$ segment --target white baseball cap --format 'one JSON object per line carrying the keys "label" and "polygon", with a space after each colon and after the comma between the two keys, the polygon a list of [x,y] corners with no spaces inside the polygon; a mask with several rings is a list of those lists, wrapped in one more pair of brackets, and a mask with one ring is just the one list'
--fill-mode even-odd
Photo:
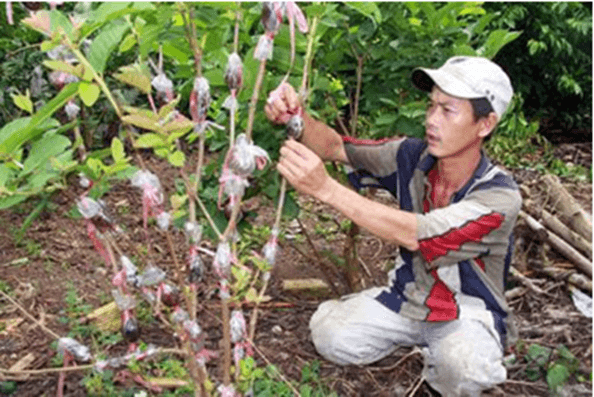
{"label": "white baseball cap", "polygon": [[470,99],[486,98],[499,118],[504,114],[513,96],[513,88],[507,74],[495,63],[485,58],[466,56],[456,56],[447,60],[445,64],[438,69],[418,68],[413,71],[412,78],[413,84],[419,89],[430,92],[435,83],[446,94],[459,98]]}

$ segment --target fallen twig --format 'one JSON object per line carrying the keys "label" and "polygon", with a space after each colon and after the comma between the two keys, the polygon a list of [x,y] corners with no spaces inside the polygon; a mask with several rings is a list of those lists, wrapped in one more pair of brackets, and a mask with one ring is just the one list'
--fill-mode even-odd
{"label": "fallen twig", "polygon": [[0,295],[1,295],[17,308],[28,318],[32,321],[44,331],[49,335],[58,340],[60,337],[59,335],[47,327],[38,320],[33,316],[15,300],[3,291],[0,288]]}

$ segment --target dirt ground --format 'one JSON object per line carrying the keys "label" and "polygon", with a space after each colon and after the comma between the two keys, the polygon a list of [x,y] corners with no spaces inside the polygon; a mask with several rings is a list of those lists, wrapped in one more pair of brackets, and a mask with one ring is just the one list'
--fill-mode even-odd
{"label": "dirt ground", "polygon": [[[255,356],[259,366],[265,366],[267,360],[278,366],[287,379],[300,380],[303,366],[315,359],[320,360],[320,376],[331,389],[341,396],[439,396],[425,383],[419,383],[423,363],[420,355],[410,348],[400,348],[387,358],[368,366],[338,366],[324,360],[314,350],[307,324],[320,301],[336,295],[331,291],[326,293],[288,293],[281,288],[283,279],[324,278],[315,250],[326,264],[331,252],[340,258],[345,244],[345,234],[338,229],[343,217],[308,197],[300,197],[300,223],[292,222],[284,228],[288,236],[299,234],[302,238],[284,238],[268,292],[271,301],[261,307],[254,340],[258,351]],[[111,270],[106,268],[87,236],[83,221],[72,216],[73,200],[83,190],[74,188],[54,196],[52,206],[35,220],[19,243],[15,243],[15,233],[33,208],[31,203],[0,213],[0,286],[28,312],[59,335],[67,335],[71,329],[60,319],[66,315],[68,295],[74,290],[79,301],[96,308],[109,301]],[[562,344],[581,362],[579,370],[587,380],[581,383],[572,374],[563,393],[568,396],[591,396],[592,348],[592,320],[584,316],[574,307],[566,281],[547,276],[542,270],[543,258],[551,265],[567,269],[571,267],[567,260],[550,250],[543,250],[543,244],[518,224],[517,234],[521,237],[513,262],[543,293],[536,293],[528,288],[509,302],[516,315],[521,340],[527,345],[534,344],[554,348]],[[33,357],[27,369],[41,369],[54,366],[55,348],[50,345],[54,339],[5,299],[0,298],[0,368],[7,369],[29,354]],[[114,212],[120,225],[125,225],[126,236],[120,243],[125,252],[134,252],[145,242],[142,225],[140,193],[125,182],[116,185],[103,198]],[[381,241],[362,230],[357,238],[357,251],[365,288],[386,282],[386,270],[394,260],[397,247]],[[220,351],[218,344],[221,336],[220,313],[213,273],[208,269],[205,281],[198,289],[198,319],[207,335],[207,348]],[[545,377],[531,382],[527,376],[527,364],[522,358],[523,352],[507,350],[506,355],[516,354],[519,358],[508,366],[508,380],[488,393],[492,396],[549,396]],[[19,378],[14,396],[50,396],[56,393],[58,377],[56,373]],[[168,347],[176,346],[176,339],[161,323],[155,321],[142,324],[142,341]],[[174,268],[165,237],[157,233],[154,237],[155,254],[151,259],[171,275]],[[166,190],[171,191],[175,174],[163,163],[147,157],[149,168],[159,176]],[[591,145],[576,147],[570,145],[559,150],[558,156],[573,156],[573,161],[591,164]],[[567,187],[591,214],[592,188],[590,184],[565,183]],[[87,393],[81,383],[85,372],[70,372],[66,378],[65,396],[83,396]],[[254,224],[270,224],[273,216],[270,202],[263,201],[254,203],[253,210],[259,214]],[[514,170],[517,181],[539,192],[536,172]],[[179,259],[183,261],[187,245],[183,232],[173,233]],[[206,365],[211,378],[220,382],[222,378],[220,360],[213,360]],[[117,355],[126,350],[126,342],[120,342],[103,352],[109,355]],[[336,288],[341,295],[348,292],[345,281],[337,279]],[[518,280],[511,277],[510,288],[521,285]],[[249,317],[250,308],[245,307],[243,312]]]}

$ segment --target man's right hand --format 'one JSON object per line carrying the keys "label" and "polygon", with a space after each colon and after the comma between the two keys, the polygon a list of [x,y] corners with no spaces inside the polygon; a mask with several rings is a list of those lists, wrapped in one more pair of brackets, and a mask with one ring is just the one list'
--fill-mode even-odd
{"label": "man's right hand", "polygon": [[264,110],[267,117],[270,121],[276,124],[286,124],[294,115],[299,114],[300,108],[299,98],[294,88],[290,85],[286,83],[283,83],[269,94]]}

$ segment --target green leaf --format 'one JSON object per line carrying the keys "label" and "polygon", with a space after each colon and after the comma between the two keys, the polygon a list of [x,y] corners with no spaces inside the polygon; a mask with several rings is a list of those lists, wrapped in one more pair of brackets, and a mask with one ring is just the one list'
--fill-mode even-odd
{"label": "green leaf", "polygon": [[[9,153],[13,152],[17,149],[24,143],[34,138],[45,131],[43,129],[39,129],[47,119],[66,104],[77,92],[80,83],[70,83],[61,90],[56,97],[51,100],[32,116],[27,126],[8,135],[0,144],[0,153]],[[0,132],[0,140],[4,134],[4,127]]]}
{"label": "green leaf", "polygon": [[111,153],[113,158],[116,163],[122,161],[120,160],[125,160],[125,154],[124,147],[121,141],[116,137],[112,139],[111,146]]}
{"label": "green leaf", "polygon": [[375,2],[345,2],[344,4],[348,7],[360,12],[362,14],[372,19],[372,20],[376,25],[382,23],[382,17],[381,12],[378,6]]}
{"label": "green leaf", "polygon": [[6,209],[18,204],[26,200],[29,196],[30,195],[22,194],[16,194],[14,195],[0,199],[0,210]]}
{"label": "green leaf", "polygon": [[129,33],[122,41],[119,46],[118,52],[121,53],[125,52],[131,49],[136,43],[137,42],[136,37],[133,33]]}
{"label": "green leaf", "polygon": [[478,52],[482,56],[491,59],[498,53],[500,49],[504,47],[505,45],[519,37],[522,32],[510,32],[506,30],[502,29],[498,29],[491,32],[488,37],[485,43]]}
{"label": "green leaf", "polygon": [[100,87],[95,84],[82,81],[79,86],[78,93],[83,102],[87,107],[91,107],[97,100],[99,96],[100,92]]}
{"label": "green leaf", "polygon": [[144,133],[139,138],[135,140],[135,148],[150,148],[162,146],[166,144],[166,139],[162,136],[158,134],[150,133]]}
{"label": "green leaf", "polygon": [[139,114],[133,114],[122,117],[122,120],[127,123],[131,124],[137,127],[152,131],[160,131],[160,126],[155,119],[155,117]]}
{"label": "green leaf", "polygon": [[121,21],[115,21],[105,26],[93,41],[89,50],[88,59],[95,71],[99,73],[103,73],[108,59],[118,45],[122,38],[129,28],[128,24],[124,23]]}
{"label": "green leaf", "polygon": [[62,135],[50,135],[52,136],[47,136],[39,140],[32,145],[30,150],[30,154],[24,162],[24,167],[21,173],[23,175],[31,171],[45,165],[50,157],[55,156],[61,153],[67,148],[71,146],[70,140],[66,137]]}
{"label": "green leaf", "polygon": [[569,378],[570,374],[566,366],[562,365],[558,363],[555,363],[548,369],[546,378],[549,388],[553,393],[557,392],[559,388],[565,384]]}
{"label": "green leaf", "polygon": [[177,167],[181,167],[184,165],[185,161],[185,154],[180,151],[176,151],[170,154],[169,153],[168,159],[169,163]]}
{"label": "green leaf", "polygon": [[18,107],[23,110],[27,111],[29,114],[33,113],[33,104],[30,98],[29,94],[29,90],[28,89],[26,95],[11,95],[13,100],[13,103]]}
{"label": "green leaf", "polygon": [[115,75],[114,77],[119,80],[138,89],[145,94],[149,94],[151,91],[151,77],[150,72],[145,65],[134,64],[132,65],[124,66],[119,69],[119,74]]}

